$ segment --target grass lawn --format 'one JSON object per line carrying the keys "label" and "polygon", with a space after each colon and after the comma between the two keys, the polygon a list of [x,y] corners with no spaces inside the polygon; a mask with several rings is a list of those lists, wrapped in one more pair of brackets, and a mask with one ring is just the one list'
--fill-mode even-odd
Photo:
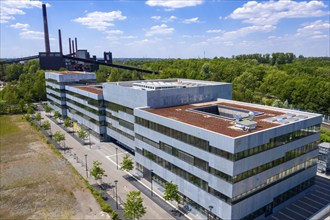
{"label": "grass lawn", "polygon": [[16,116],[15,118],[10,116],[9,116],[5,115],[7,116],[0,116],[0,137],[18,132],[19,132],[19,128],[14,121],[19,120]]}

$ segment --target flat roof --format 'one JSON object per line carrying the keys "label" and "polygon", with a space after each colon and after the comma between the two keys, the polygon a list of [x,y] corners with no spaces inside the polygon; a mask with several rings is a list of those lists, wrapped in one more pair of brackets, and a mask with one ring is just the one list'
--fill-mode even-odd
{"label": "flat roof", "polygon": [[62,71],[60,72],[50,72],[53,73],[62,75],[75,74],[95,74],[91,72],[87,72],[75,71]]}
{"label": "flat roof", "polygon": [[[147,108],[143,110],[151,113],[198,127],[232,137],[237,137],[279,126],[285,124],[308,118],[307,114],[303,114],[303,112],[298,112],[295,114],[291,114],[292,110],[284,109],[275,110],[270,107],[226,100],[219,100],[217,101],[171,107],[157,109]],[[212,113],[197,111],[194,109],[205,107],[213,106],[218,104],[221,109],[224,106],[235,110],[234,114],[238,113],[237,109],[244,111],[253,112],[253,122],[256,122],[256,128],[247,131],[235,126],[236,122],[235,119],[221,116],[221,113],[218,115]],[[289,116],[287,115],[294,115],[297,120],[286,120]],[[248,120],[248,114],[245,114],[243,120]],[[269,118],[276,118],[272,122]],[[285,123],[283,123],[283,117],[285,119]]]}
{"label": "flat roof", "polygon": [[112,83],[118,85],[116,86],[131,87],[132,89],[145,90],[149,90],[167,89],[180,88],[199,87],[215,85],[220,85],[231,84],[229,83],[218,82],[208,81],[196,80],[188,79],[175,78],[171,79],[164,79],[150,80],[128,81]]}
{"label": "flat roof", "polygon": [[102,85],[86,85],[82,86],[72,86],[75,88],[89,92],[96,94],[103,94],[103,92]]}

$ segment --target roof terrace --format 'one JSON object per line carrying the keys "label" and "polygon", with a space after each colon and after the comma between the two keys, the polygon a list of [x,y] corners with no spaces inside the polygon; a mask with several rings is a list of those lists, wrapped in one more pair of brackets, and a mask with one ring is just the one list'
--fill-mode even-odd
{"label": "roof terrace", "polygon": [[165,108],[153,109],[149,108],[144,110],[151,113],[178,121],[218,133],[232,137],[237,137],[256,132],[280,126],[284,124],[291,123],[311,117],[308,113],[306,113],[284,109],[276,110],[270,107],[226,100],[219,100],[212,102],[202,103],[171,107]]}

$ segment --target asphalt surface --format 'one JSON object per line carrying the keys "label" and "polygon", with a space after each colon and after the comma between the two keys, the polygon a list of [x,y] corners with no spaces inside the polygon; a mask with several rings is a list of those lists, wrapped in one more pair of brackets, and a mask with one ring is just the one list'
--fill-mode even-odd
{"label": "asphalt surface", "polygon": [[[86,158],[87,160],[87,170],[89,170],[92,166],[93,161],[100,161],[102,164],[102,168],[105,169],[107,176],[103,178],[103,183],[105,183],[109,186],[103,190],[105,199],[119,215],[121,219],[126,219],[123,215],[123,204],[126,199],[126,194],[130,191],[141,191],[141,197],[143,198],[145,207],[147,207],[147,212],[143,217],[143,219],[153,219],[165,220],[176,219],[183,220],[192,218],[187,217],[181,212],[177,210],[175,212],[175,205],[168,203],[156,195],[160,193],[155,187],[154,190],[154,196],[151,197],[150,190],[150,183],[144,179],[134,178],[135,177],[134,173],[128,173],[117,169],[117,156],[118,158],[118,164],[120,164],[124,155],[128,153],[117,144],[105,142],[99,142],[95,137],[91,136],[92,144],[84,144],[77,136],[72,133],[68,133],[61,123],[56,122],[53,118],[45,116],[44,112],[42,112],[43,119],[51,121],[51,131],[54,135],[55,131],[60,131],[65,134],[65,152],[63,149],[62,152],[63,156],[72,164],[79,173],[89,181],[92,186],[99,187],[99,185],[93,178],[89,176],[89,172],[86,173]],[[116,201],[114,180],[118,180],[117,189],[117,193],[118,209],[116,209]]]}

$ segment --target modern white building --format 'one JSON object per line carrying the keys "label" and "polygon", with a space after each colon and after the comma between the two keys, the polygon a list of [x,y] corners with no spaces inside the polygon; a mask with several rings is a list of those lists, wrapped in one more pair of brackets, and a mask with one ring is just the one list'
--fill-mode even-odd
{"label": "modern white building", "polygon": [[218,101],[184,105],[165,108],[157,108],[144,107],[134,109],[135,121],[135,159],[141,172],[146,177],[152,168],[153,179],[161,183],[172,181],[179,186],[179,190],[187,202],[206,214],[210,206],[213,207],[212,213],[220,219],[252,219],[271,214],[274,208],[283,202],[312,185],[315,176],[318,151],[317,143],[320,137],[320,132],[321,115],[232,101],[223,99],[219,99]]}
{"label": "modern white building", "polygon": [[[318,151],[317,143],[320,137],[321,115],[247,103],[231,101],[232,91],[232,84],[184,79],[172,79],[106,83],[102,85],[86,84],[95,81],[95,76],[77,74],[77,80],[72,80],[73,74],[46,73],[47,93],[50,103],[62,110],[63,114],[73,118],[78,122],[94,130],[102,140],[113,139],[119,142],[135,154],[137,172],[147,179],[151,178],[161,185],[168,181],[177,184],[185,203],[207,215],[211,206],[213,218],[224,219],[253,219],[267,216],[282,203],[300,193],[313,184],[313,177],[315,176]],[[67,81],[60,77],[68,77]]]}

